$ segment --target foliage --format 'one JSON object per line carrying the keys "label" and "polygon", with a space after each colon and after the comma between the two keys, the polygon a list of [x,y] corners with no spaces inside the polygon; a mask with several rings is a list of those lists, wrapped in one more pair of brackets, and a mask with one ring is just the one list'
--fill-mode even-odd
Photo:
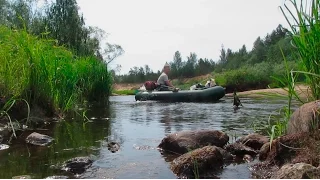
{"label": "foliage", "polygon": [[287,21],[291,28],[290,34],[292,37],[292,41],[297,50],[299,54],[299,59],[302,65],[302,73],[306,78],[308,84],[310,85],[314,99],[315,100],[320,98],[320,78],[319,80],[320,70],[319,66],[320,62],[320,50],[319,46],[320,38],[320,21],[319,17],[320,3],[318,0],[309,0],[304,3],[294,0],[289,1],[293,6],[295,11],[291,11],[286,3],[281,9]]}
{"label": "foliage", "polygon": [[112,92],[118,95],[135,95],[137,92],[137,90],[115,90]]}
{"label": "foliage", "polygon": [[290,34],[293,46],[298,53],[299,60],[301,65],[300,70],[294,70],[288,66],[288,60],[284,52],[281,50],[285,66],[285,76],[274,79],[287,88],[284,89],[288,92],[288,104],[283,108],[284,110],[282,114],[282,120],[279,120],[274,124],[269,123],[269,133],[271,140],[286,133],[287,125],[292,114],[292,102],[294,98],[302,104],[306,102],[300,98],[298,93],[295,89],[296,82],[301,78],[306,80],[306,85],[311,88],[313,98],[306,100],[309,101],[315,100],[320,98],[320,72],[319,68],[320,56],[319,42],[320,38],[320,25],[319,16],[320,4],[318,0],[309,0],[304,4],[295,0],[288,0],[293,6],[294,11],[290,10],[289,6],[285,3],[283,7],[280,7],[291,29]]}
{"label": "foliage", "polygon": [[95,56],[99,59],[108,62],[108,63],[124,53],[124,51],[121,46],[114,44],[106,43],[106,48],[101,50],[101,44],[105,37],[105,32],[97,27],[89,27],[85,26],[84,17],[78,12],[78,8],[76,0],[59,0],[52,2],[45,2],[45,5],[40,9],[37,0],[0,0],[0,24],[15,29],[25,29],[29,33],[42,37],[42,38],[55,39],[59,45],[67,47],[70,50],[76,55],[81,56]]}
{"label": "foliage", "polygon": [[[277,28],[263,38],[258,37],[254,43],[252,51],[248,51],[244,44],[238,51],[233,51],[227,47],[227,49],[222,45],[220,52],[221,52],[219,59],[216,62],[211,59],[197,57],[196,53],[191,53],[184,61],[180,52],[176,51],[173,57],[173,61],[170,62],[171,68],[171,72],[169,76],[172,79],[178,79],[187,78],[204,75],[214,72],[213,75],[216,78],[220,85],[227,86],[234,88],[240,85],[247,86],[245,90],[250,89],[265,88],[269,85],[273,87],[278,87],[283,85],[274,80],[270,75],[282,75],[285,73],[284,69],[284,65],[282,57],[282,53],[284,54],[290,66],[295,68],[295,70],[300,70],[296,64],[297,53],[292,46],[291,43],[292,38],[289,34],[288,30],[279,25]],[[142,82],[151,78],[144,78],[146,74],[143,76],[142,70],[135,66],[129,73],[122,78],[122,82]],[[299,82],[305,79],[301,76],[299,76]],[[156,80],[157,76],[151,79]]]}
{"label": "foliage", "polygon": [[52,40],[48,40],[40,39],[28,34],[26,31],[13,31],[6,27],[0,26],[0,64],[3,64],[0,67],[0,96],[7,96],[20,97],[26,99],[30,104],[37,103],[48,109],[66,111],[70,110],[74,107],[75,103],[79,103],[85,100],[97,99],[98,100],[108,96],[111,92],[111,76],[107,69],[106,64],[91,56],[85,57],[75,58],[71,52],[64,48],[59,46]]}
{"label": "foliage", "polygon": [[[288,84],[281,84],[270,76],[277,77],[281,77],[286,74],[284,66],[286,66],[282,63],[275,65],[271,63],[265,62],[261,62],[263,63],[256,64],[252,66],[244,66],[238,69],[234,70],[227,71],[220,73],[214,74],[215,78],[217,84],[227,88],[233,91],[235,88],[240,91],[251,89],[260,88],[265,88],[269,87],[271,88],[284,87]],[[288,66],[292,69],[298,68],[295,62],[289,62]]]}
{"label": "foliage", "polygon": [[160,70],[156,73],[153,72],[148,65],[145,65],[145,67],[136,67],[130,68],[130,70],[128,74],[126,75],[120,75],[116,76],[116,74],[115,70],[112,70],[113,76],[114,77],[115,77],[114,81],[118,83],[142,83],[146,81],[157,81],[158,78],[160,74]]}

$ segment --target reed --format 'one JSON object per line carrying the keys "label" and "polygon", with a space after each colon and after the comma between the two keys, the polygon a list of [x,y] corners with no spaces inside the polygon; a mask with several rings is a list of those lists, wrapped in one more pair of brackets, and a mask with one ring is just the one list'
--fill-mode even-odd
{"label": "reed", "polygon": [[105,63],[99,61],[94,57],[75,57],[70,51],[63,47],[57,46],[55,40],[45,39],[40,39],[34,36],[30,35],[24,30],[19,31],[10,29],[0,25],[0,96],[11,96],[25,99],[29,104],[37,103],[48,109],[52,109],[59,112],[66,112],[72,110],[77,103],[81,103],[85,100],[99,100],[107,98],[111,93],[111,89],[112,79]]}
{"label": "reed", "polygon": [[[275,138],[286,133],[287,125],[292,114],[292,103],[294,99],[303,104],[310,101],[316,100],[320,98],[320,70],[319,66],[320,62],[320,48],[319,44],[320,40],[320,21],[319,16],[320,4],[318,0],[308,0],[304,1],[290,0],[286,0],[282,8],[281,6],[280,8],[290,27],[291,31],[290,31],[292,38],[292,44],[298,52],[299,68],[297,69],[292,69],[287,65],[288,63],[285,57],[282,53],[286,67],[285,65],[286,74],[282,78],[276,77],[272,77],[285,87],[285,89],[288,93],[288,104],[283,108],[282,119],[273,124],[269,123],[269,133],[271,142]],[[305,100],[300,98],[299,94],[295,88],[297,79],[297,76],[304,76],[305,84],[310,87],[312,93],[305,96],[309,97]]]}

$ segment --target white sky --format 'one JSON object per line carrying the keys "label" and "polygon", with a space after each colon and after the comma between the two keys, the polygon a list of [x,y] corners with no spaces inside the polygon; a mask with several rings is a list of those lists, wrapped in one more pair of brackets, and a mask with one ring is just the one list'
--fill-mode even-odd
{"label": "white sky", "polygon": [[153,71],[161,70],[166,61],[172,61],[175,51],[180,50],[185,61],[190,52],[195,52],[199,57],[212,59],[218,61],[222,43],[226,49],[239,50],[244,43],[249,51],[258,36],[264,37],[265,35],[273,30],[280,24],[287,28],[287,23],[278,7],[283,4],[283,0],[160,0],[77,0],[81,12],[83,12],[87,25],[92,26],[97,26],[106,31],[109,35],[107,41],[121,45],[125,51],[125,54],[118,58],[112,63],[112,68],[117,64],[122,65],[122,74],[127,72],[134,66],[143,66],[147,63]]}

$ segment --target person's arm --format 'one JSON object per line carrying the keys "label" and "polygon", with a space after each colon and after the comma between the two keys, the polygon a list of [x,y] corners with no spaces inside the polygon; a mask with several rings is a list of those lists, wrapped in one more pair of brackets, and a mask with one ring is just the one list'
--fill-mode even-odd
{"label": "person's arm", "polygon": [[166,82],[165,80],[166,85],[170,87],[174,87],[168,79]]}

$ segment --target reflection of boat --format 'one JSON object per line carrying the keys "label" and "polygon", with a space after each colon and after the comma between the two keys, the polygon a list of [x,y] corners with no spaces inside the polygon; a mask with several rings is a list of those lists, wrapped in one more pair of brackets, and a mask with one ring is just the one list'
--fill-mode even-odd
{"label": "reflection of boat", "polygon": [[223,97],[225,96],[225,90],[223,87],[219,86],[215,86],[215,87],[199,90],[182,90],[177,92],[167,91],[160,91],[144,92],[140,92],[135,95],[136,102],[137,101],[144,101],[149,100],[160,101],[181,102],[210,102],[217,101]]}

